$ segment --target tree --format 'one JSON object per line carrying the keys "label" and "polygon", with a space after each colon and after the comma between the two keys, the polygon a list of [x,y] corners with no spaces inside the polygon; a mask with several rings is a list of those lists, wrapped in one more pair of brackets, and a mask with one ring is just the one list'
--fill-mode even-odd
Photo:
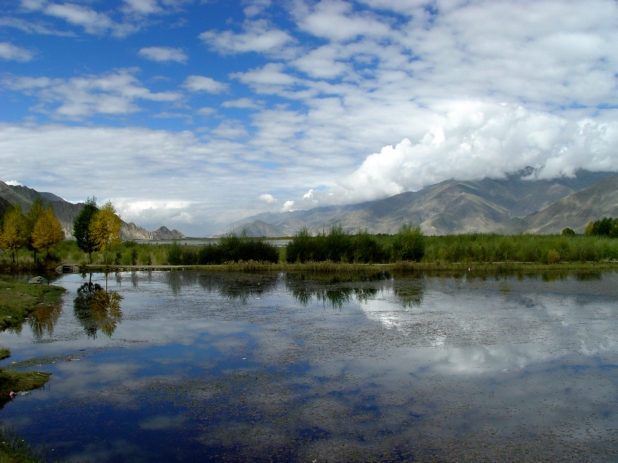
{"label": "tree", "polygon": [[74,221],[73,234],[76,239],[78,247],[84,252],[88,254],[90,263],[92,263],[92,253],[98,249],[97,244],[91,232],[91,223],[98,210],[95,197],[91,198],[88,198],[83,208]]}
{"label": "tree", "polygon": [[54,245],[64,239],[64,236],[61,225],[53,211],[52,207],[48,206],[44,213],[35,224],[31,239],[32,239],[32,246],[38,250],[46,250],[49,257],[49,249]]}
{"label": "tree", "polygon": [[564,228],[562,231],[562,236],[567,236],[571,237],[576,235],[575,231],[570,228]]}
{"label": "tree", "polygon": [[37,248],[33,244],[33,234],[35,225],[44,214],[45,212],[45,208],[42,196],[37,196],[35,199],[26,216],[27,230],[27,241],[28,249],[33,250],[33,259],[36,264],[37,258]]}
{"label": "tree", "polygon": [[22,212],[22,208],[18,205],[7,208],[3,221],[3,228],[2,233],[0,236],[0,246],[6,251],[12,251],[13,264],[16,262],[16,251],[26,243],[27,235],[27,228],[26,219]]}
{"label": "tree", "polygon": [[122,222],[110,201],[108,201],[94,216],[91,223],[90,228],[91,235],[95,242],[98,249],[105,253],[108,249],[118,244],[121,240],[119,235]]}

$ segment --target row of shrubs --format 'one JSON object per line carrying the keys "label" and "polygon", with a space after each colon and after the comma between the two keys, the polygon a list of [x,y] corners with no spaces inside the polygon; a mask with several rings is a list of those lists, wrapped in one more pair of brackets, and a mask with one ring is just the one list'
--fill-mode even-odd
{"label": "row of shrubs", "polygon": [[388,241],[364,232],[353,234],[346,233],[340,226],[333,226],[328,233],[324,232],[312,237],[306,228],[297,233],[286,247],[286,260],[291,263],[299,262],[322,261],[368,263],[381,263],[400,260],[419,261],[423,258],[425,249],[425,238],[418,227],[403,226],[398,234]]}
{"label": "row of shrubs", "polygon": [[279,252],[275,246],[260,240],[254,240],[243,235],[239,236],[235,235],[231,235],[220,239],[219,244],[209,244],[200,248],[185,246],[174,243],[169,247],[167,260],[170,265],[202,265],[221,264],[227,262],[249,261],[251,260],[255,261],[277,263],[279,260]]}

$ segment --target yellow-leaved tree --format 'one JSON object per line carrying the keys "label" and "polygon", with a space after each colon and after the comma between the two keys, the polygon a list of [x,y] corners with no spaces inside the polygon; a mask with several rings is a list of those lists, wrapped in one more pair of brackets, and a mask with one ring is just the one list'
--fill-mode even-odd
{"label": "yellow-leaved tree", "polygon": [[32,245],[37,251],[46,250],[49,257],[49,249],[56,244],[64,239],[64,234],[61,225],[56,216],[51,206],[48,206],[42,216],[37,221],[34,226],[32,233]]}
{"label": "yellow-leaved tree", "polygon": [[107,256],[106,251],[121,242],[120,236],[121,220],[117,214],[114,207],[109,200],[101,209],[96,212],[90,224],[90,229],[91,235],[95,242],[98,250],[103,252],[107,264]]}
{"label": "yellow-leaved tree", "polygon": [[0,235],[0,247],[5,251],[12,251],[12,257],[13,263],[15,263],[17,250],[25,244],[27,240],[27,225],[25,216],[23,214],[20,205],[9,207],[4,215],[2,232]]}

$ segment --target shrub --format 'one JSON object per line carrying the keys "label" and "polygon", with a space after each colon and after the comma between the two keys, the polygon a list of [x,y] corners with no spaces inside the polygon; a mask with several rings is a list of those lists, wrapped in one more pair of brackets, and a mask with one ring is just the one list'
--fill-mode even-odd
{"label": "shrub", "polygon": [[425,243],[424,236],[419,227],[412,227],[408,225],[403,225],[395,237],[392,246],[392,252],[394,260],[399,261],[409,260],[410,261],[419,261],[423,258],[425,249]]}

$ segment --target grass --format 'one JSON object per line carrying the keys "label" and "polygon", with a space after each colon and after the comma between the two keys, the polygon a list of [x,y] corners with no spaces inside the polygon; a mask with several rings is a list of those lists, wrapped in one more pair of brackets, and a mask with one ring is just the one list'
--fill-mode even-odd
{"label": "grass", "polygon": [[12,429],[3,428],[5,429],[0,429],[0,462],[5,463],[40,463],[45,460],[27,444],[24,440],[19,438]]}
{"label": "grass", "polygon": [[23,281],[19,281],[7,276],[0,276],[0,330],[5,330],[7,327],[20,325],[30,313],[34,311],[38,305],[43,304],[51,305],[58,302],[60,297],[66,290],[60,287],[41,284],[29,284]]}

